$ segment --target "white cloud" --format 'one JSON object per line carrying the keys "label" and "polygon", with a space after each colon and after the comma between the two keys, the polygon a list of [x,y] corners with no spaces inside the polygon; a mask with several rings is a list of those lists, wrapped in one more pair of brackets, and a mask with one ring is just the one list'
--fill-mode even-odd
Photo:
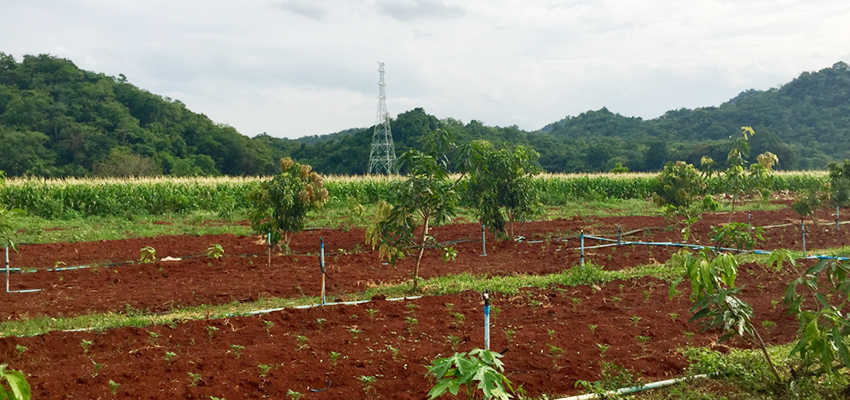
{"label": "white cloud", "polygon": [[419,106],[440,118],[475,119],[491,125],[518,125],[524,129],[536,129],[562,117],[605,106],[624,115],[653,118],[672,108],[718,105],[748,88],[768,89],[791,80],[802,72],[826,68],[838,61],[850,61],[845,39],[850,36],[850,4],[842,1],[623,0],[565,1],[467,0],[374,0],[192,1],[104,2],[85,0],[64,3],[18,0],[5,0],[0,18],[0,50],[20,58],[25,54],[49,53],[71,59],[80,67],[112,75],[125,74],[131,82],[147,90],[179,99],[192,109],[251,136],[258,133],[294,137],[372,125],[377,105],[377,61],[385,62],[389,113],[394,115]]}

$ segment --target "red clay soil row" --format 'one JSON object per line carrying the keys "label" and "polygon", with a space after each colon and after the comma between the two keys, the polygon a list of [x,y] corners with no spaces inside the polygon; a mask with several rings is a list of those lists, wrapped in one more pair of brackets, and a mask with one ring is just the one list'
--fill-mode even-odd
{"label": "red clay soil row", "polygon": [[[211,244],[220,244],[229,255],[264,255],[267,251],[263,237],[224,235],[199,236],[182,235],[90,242],[69,242],[21,245],[17,254],[12,254],[13,267],[34,268],[50,268],[61,262],[66,266],[131,262],[139,261],[141,248],[148,246],[154,247],[158,258],[173,257],[204,256]],[[667,227],[674,223],[663,218],[643,216],[626,217],[584,218],[579,216],[568,219],[529,222],[522,225],[521,234],[531,240],[578,234],[583,228],[586,234],[603,235],[615,238],[618,224],[623,232],[650,227]],[[291,244],[292,251],[297,254],[318,254],[320,238],[324,238],[327,253],[368,251],[363,228],[355,228],[348,231],[332,229],[320,229],[303,232],[295,236]],[[800,220],[789,208],[773,211],[753,211],[751,218],[753,225],[764,226],[790,223],[794,226],[768,229],[767,234],[771,239],[759,247],[770,249],[781,247],[801,247]],[[834,210],[820,210],[818,216],[823,224],[817,225],[807,222],[809,248],[816,248],[820,235],[825,234],[823,246],[832,245],[831,237],[850,238],[850,226],[846,226],[836,235],[834,225]],[[434,228],[433,235],[441,242],[464,240],[481,241],[480,224],[455,224]],[[692,228],[693,241],[708,243],[711,226],[720,225],[729,221],[730,213],[706,213]],[[658,241],[681,241],[680,227],[667,230],[653,231],[651,238]],[[737,212],[732,215],[732,221],[747,222],[747,212]],[[488,240],[495,240],[488,231]],[[643,239],[650,236],[638,236]]]}
{"label": "red clay soil row", "polygon": [[[269,268],[265,256],[249,257],[227,256],[220,260],[204,257],[189,258],[181,261],[108,267],[58,272],[41,272],[11,275],[11,290],[43,289],[34,293],[5,293],[0,296],[0,309],[7,310],[0,318],[7,320],[27,319],[41,316],[66,317],[92,312],[119,311],[130,309],[163,312],[175,307],[251,301],[264,297],[295,297],[320,294],[319,258],[315,256],[275,254]],[[487,257],[481,257],[480,242],[465,242],[457,245],[457,261],[444,263],[435,249],[426,252],[421,272],[424,278],[464,273],[498,275],[525,273],[539,275],[559,272],[581,263],[579,252],[568,248],[580,245],[576,239],[565,242],[521,243],[488,240]],[[372,286],[382,284],[398,284],[409,280],[413,264],[412,257],[402,261],[396,268],[383,264],[375,251],[330,255],[326,259],[328,275],[327,287],[331,297],[363,291]],[[586,232],[606,234],[612,222],[620,222],[623,231],[649,226],[660,226],[664,219],[651,217],[630,217],[590,222],[576,219],[529,223],[526,227],[530,238],[567,236],[584,228]],[[586,259],[611,270],[664,261],[679,248],[648,246],[624,246],[586,250]],[[252,238],[223,235],[215,237],[159,237],[161,243],[192,244],[189,248],[202,249],[214,241],[225,243],[227,254],[246,252],[265,246],[250,243]],[[850,244],[850,226],[836,232],[831,224],[808,227],[807,243],[809,248],[837,247]],[[766,230],[767,241],[760,248],[799,247],[799,227],[790,226]],[[354,247],[356,232],[310,231],[296,237],[296,248],[324,234],[329,251],[335,247],[337,238]],[[710,225],[728,220],[728,215],[707,215],[693,227],[695,238],[690,242],[708,244]],[[629,240],[658,241],[679,241],[679,229],[657,230],[628,237]],[[462,237],[476,226],[466,224],[440,227],[437,233],[441,240]],[[754,223],[774,224],[788,219],[784,211],[753,212]],[[124,251],[142,244],[133,240],[107,242],[124,246]],[[91,242],[62,245],[91,247]],[[24,260],[33,252],[26,248],[22,250]],[[158,256],[177,253],[163,253],[158,249]]]}
{"label": "red clay soil row", "polygon": [[[289,389],[305,394],[308,399],[423,399],[433,382],[425,378],[426,367],[435,358],[453,353],[450,336],[458,337],[460,352],[483,346],[483,315],[480,293],[465,292],[456,295],[431,297],[401,302],[376,301],[358,306],[331,306],[306,310],[287,310],[259,316],[185,322],[172,326],[111,329],[104,332],[53,332],[36,337],[0,339],[0,359],[25,372],[33,388],[33,398],[111,398],[108,381],[119,382],[115,398],[149,399],[286,398]],[[688,363],[677,350],[686,344],[709,345],[718,337],[716,333],[697,334],[689,338],[686,332],[698,332],[698,327],[688,322],[688,287],[681,285],[682,295],[669,301],[667,284],[652,278],[635,281],[611,282],[603,285],[524,290],[512,297],[494,296],[490,347],[496,351],[508,350],[504,357],[507,376],[532,396],[574,394],[576,380],[599,380],[602,360],[622,365],[651,381],[682,374]],[[794,272],[773,273],[752,264],[742,266],[740,282],[746,286],[742,296],[755,307],[755,324],[770,343],[786,343],[794,339],[797,323],[770,302],[781,298],[785,283],[794,276]],[[777,324],[767,333],[760,324],[765,319]],[[368,387],[357,377],[374,376],[376,381]],[[271,366],[267,376],[261,376],[260,365]],[[330,352],[342,354],[334,364]],[[602,357],[598,344],[609,346]],[[463,314],[463,320],[452,316],[450,312]],[[169,352],[176,354],[170,362],[165,355]],[[27,347],[21,355],[15,347]],[[330,386],[325,392],[310,391]],[[514,331],[508,341],[506,330]],[[376,310],[371,318],[368,309]]]}

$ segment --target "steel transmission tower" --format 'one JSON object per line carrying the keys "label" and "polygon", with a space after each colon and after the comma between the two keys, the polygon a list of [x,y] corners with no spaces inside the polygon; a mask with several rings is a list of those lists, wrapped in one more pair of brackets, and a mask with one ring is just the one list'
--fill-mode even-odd
{"label": "steel transmission tower", "polygon": [[379,101],[370,154],[368,174],[394,174],[396,171],[396,157],[386,104],[384,76],[384,63],[379,63]]}

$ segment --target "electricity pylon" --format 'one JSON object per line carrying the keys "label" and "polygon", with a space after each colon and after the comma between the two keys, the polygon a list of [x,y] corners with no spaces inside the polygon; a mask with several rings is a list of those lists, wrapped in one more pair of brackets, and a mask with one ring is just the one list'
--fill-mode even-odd
{"label": "electricity pylon", "polygon": [[370,154],[368,174],[392,174],[396,173],[396,158],[392,136],[386,104],[384,76],[384,63],[378,62],[380,75],[379,86],[379,101]]}

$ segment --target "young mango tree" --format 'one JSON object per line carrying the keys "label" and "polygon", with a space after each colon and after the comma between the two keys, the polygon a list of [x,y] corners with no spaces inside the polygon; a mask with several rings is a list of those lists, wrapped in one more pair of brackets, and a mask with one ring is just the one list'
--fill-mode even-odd
{"label": "young mango tree", "polygon": [[493,231],[504,232],[511,239],[515,238],[514,222],[524,222],[539,212],[539,193],[534,189],[532,179],[540,170],[534,163],[540,156],[535,150],[519,145],[512,149],[506,146],[497,150],[487,141],[477,141],[470,144],[462,153],[466,155],[469,176],[466,182],[467,192],[475,207],[480,221]]}
{"label": "young mango tree", "polygon": [[322,176],[311,170],[311,166],[297,163],[288,157],[280,160],[281,173],[262,183],[248,194],[248,198],[254,206],[248,211],[252,229],[256,232],[263,234],[270,232],[271,240],[271,245],[281,245],[288,250],[291,239],[293,235],[303,230],[308,212],[319,209],[328,201],[328,191],[323,186]]}
{"label": "young mango tree", "polygon": [[381,257],[386,257],[393,266],[415,249],[417,254],[413,272],[413,292],[417,291],[420,265],[426,246],[437,243],[429,233],[433,226],[449,222],[453,219],[458,200],[457,187],[460,179],[453,181],[449,180],[448,159],[445,154],[453,144],[453,137],[449,132],[439,129],[424,137],[423,148],[425,152],[412,149],[405,152],[399,159],[401,170],[406,172],[406,178],[393,183],[391,192],[394,196],[390,203],[379,202],[376,223],[366,230],[366,244],[371,244],[373,249],[377,248]]}

